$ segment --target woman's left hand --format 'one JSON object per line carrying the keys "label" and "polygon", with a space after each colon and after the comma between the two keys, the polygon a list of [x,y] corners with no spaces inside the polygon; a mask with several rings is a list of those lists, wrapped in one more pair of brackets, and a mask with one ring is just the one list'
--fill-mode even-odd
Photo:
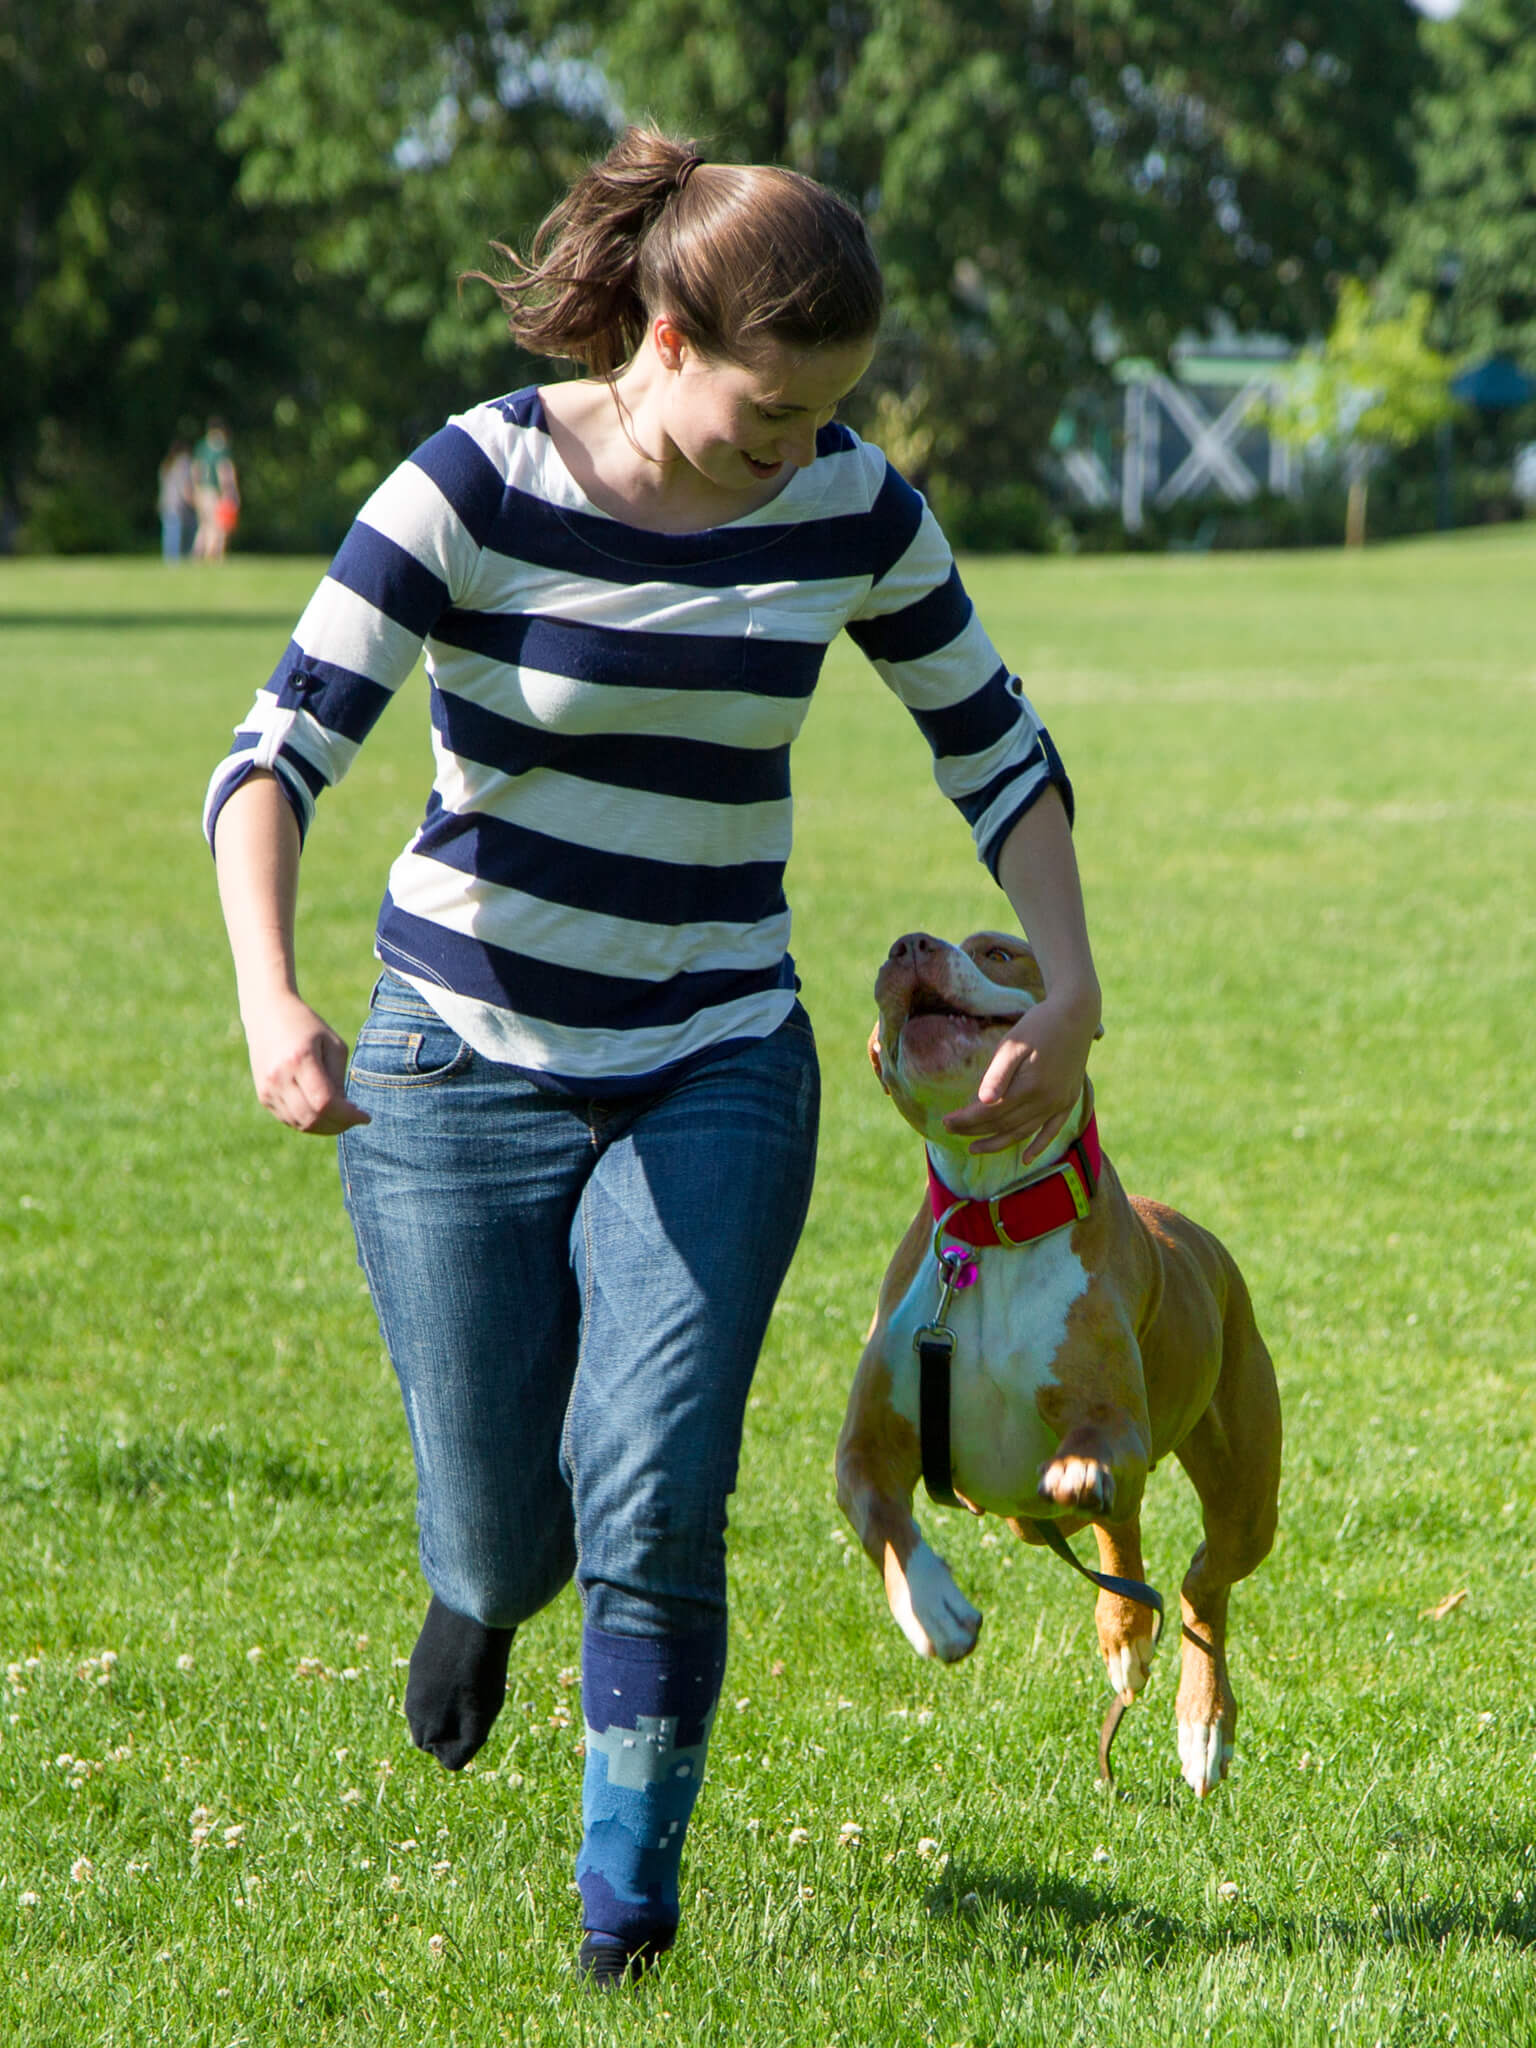
{"label": "woman's left hand", "polygon": [[1082,1093],[1089,1051],[1099,1025],[1097,994],[1076,1002],[1064,994],[1050,996],[1027,1012],[1003,1038],[979,1086],[976,1101],[944,1117],[945,1128],[960,1137],[971,1137],[974,1153],[998,1152],[1023,1143],[1022,1164],[1038,1156],[1060,1129]]}

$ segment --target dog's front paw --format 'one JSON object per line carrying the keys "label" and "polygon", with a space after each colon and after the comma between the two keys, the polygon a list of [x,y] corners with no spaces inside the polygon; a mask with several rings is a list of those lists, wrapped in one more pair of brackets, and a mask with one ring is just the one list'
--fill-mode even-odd
{"label": "dog's front paw", "polygon": [[892,1613],[918,1654],[950,1663],[961,1661],[975,1647],[983,1618],[957,1588],[947,1564],[921,1540],[903,1569],[892,1550],[887,1550],[885,1577],[887,1596]]}
{"label": "dog's front paw", "polygon": [[1155,1640],[1150,1632],[1124,1641],[1105,1651],[1106,1668],[1110,1683],[1119,1698],[1129,1704],[1143,1690],[1150,1675],[1155,1652]]}
{"label": "dog's front paw", "polygon": [[1221,1720],[1211,1721],[1181,1719],[1178,1724],[1178,1741],[1182,1775],[1199,1798],[1205,1798],[1226,1778],[1233,1753],[1231,1733]]}
{"label": "dog's front paw", "polygon": [[1107,1515],[1114,1505],[1115,1483],[1112,1470],[1097,1459],[1075,1455],[1064,1455],[1051,1459],[1039,1469],[1038,1486],[1040,1496],[1063,1508],[1075,1508],[1094,1516]]}

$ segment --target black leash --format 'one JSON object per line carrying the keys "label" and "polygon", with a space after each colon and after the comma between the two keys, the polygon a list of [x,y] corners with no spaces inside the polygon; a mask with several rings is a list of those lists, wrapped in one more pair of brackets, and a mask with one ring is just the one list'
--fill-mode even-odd
{"label": "black leash", "polygon": [[[942,1291],[934,1321],[922,1327],[913,1339],[919,1362],[919,1431],[923,1481],[929,1496],[941,1505],[966,1507],[954,1491],[951,1448],[951,1370],[956,1340],[943,1318],[954,1286],[969,1283],[957,1277],[967,1262],[966,1255],[952,1251],[939,1254]],[[1163,1596],[1150,1584],[1099,1572],[1083,1564],[1054,1520],[1019,1518],[1022,1525],[1096,1587],[1147,1608],[1156,1615],[1153,1649],[1161,1642],[1165,1617]],[[1128,1703],[1117,1696],[1102,1723],[1099,1745],[1099,1775],[1102,1783],[1113,1784],[1110,1749]]]}

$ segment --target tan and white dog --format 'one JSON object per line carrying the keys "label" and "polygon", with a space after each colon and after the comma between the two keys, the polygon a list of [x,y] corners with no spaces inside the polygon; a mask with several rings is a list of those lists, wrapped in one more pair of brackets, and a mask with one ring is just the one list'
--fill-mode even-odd
{"label": "tan and white dog", "polygon": [[[975,1154],[941,1120],[971,1101],[1005,1031],[1045,992],[1035,957],[1021,939],[983,931],[956,947],[921,932],[897,940],[875,981],[879,1020],[869,1050],[880,1083],[927,1144],[932,1189],[892,1259],[852,1391],[837,1454],[838,1501],[883,1580],[891,1610],[917,1652],[953,1663],[973,1649],[982,1622],[914,1521],[911,1498],[922,1469],[917,1331],[934,1321],[943,1283],[937,1255],[968,1233],[974,1282],[947,1296],[943,1320],[953,1335],[948,1446],[952,1492],[974,1512],[1001,1515],[1024,1541],[1041,1542],[1031,1523],[1056,1521],[1065,1535],[1091,1522],[1103,1573],[1143,1581],[1139,1512],[1148,1471],[1170,1453],[1184,1466],[1202,1503],[1204,1535],[1182,1583],[1182,1667],[1176,1709],[1182,1776],[1203,1797],[1227,1775],[1237,1714],[1225,1657],[1229,1589],[1267,1556],[1276,1526],[1282,1426],[1274,1370],[1237,1265],[1216,1238],[1171,1208],[1126,1193],[1097,1145],[1091,1087],[1043,1156],[1021,1169],[1019,1150]],[[1112,1689],[1127,1704],[1147,1682],[1155,1639],[1147,1607],[1105,1590],[1096,1602],[1097,1630]],[[1016,1220],[1043,1203],[1047,1232],[1026,1243]],[[1050,1196],[1063,1205],[1067,1221],[1051,1226]],[[935,1219],[958,1201],[946,1230]]]}

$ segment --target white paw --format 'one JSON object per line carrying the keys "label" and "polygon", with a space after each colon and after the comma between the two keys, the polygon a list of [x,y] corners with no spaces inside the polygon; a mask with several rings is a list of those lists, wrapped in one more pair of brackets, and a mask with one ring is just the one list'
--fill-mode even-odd
{"label": "white paw", "polygon": [[1136,1697],[1146,1685],[1152,1666],[1155,1650],[1154,1637],[1148,1634],[1133,1639],[1107,1654],[1105,1660],[1110,1684],[1118,1696],[1127,1701]]}
{"label": "white paw", "polygon": [[1113,1471],[1097,1460],[1073,1455],[1052,1459],[1040,1468],[1038,1486],[1041,1496],[1064,1508],[1078,1508],[1093,1514],[1107,1513],[1113,1505],[1115,1490]]}
{"label": "white paw", "polygon": [[1179,1721],[1178,1738],[1182,1775],[1198,1796],[1204,1798],[1225,1779],[1233,1753],[1233,1745],[1225,1736],[1220,1722],[1204,1723]]}
{"label": "white paw", "polygon": [[923,1540],[912,1555],[904,1573],[891,1552],[887,1556],[886,1589],[892,1612],[910,1643],[920,1655],[951,1663],[961,1660],[974,1648],[983,1618],[957,1588],[947,1565]]}

